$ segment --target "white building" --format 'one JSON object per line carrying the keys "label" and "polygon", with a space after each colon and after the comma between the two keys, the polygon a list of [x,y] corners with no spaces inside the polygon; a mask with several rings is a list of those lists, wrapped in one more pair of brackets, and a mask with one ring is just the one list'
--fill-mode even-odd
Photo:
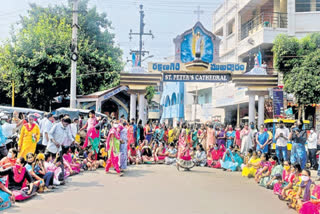
{"label": "white building", "polygon": [[220,58],[222,62],[237,62],[239,61],[248,62],[252,67],[253,63],[253,54],[260,50],[262,53],[264,61],[266,61],[268,68],[272,70],[273,66],[271,49],[274,39],[278,34],[283,33],[293,36],[302,37],[309,33],[320,31],[320,22],[316,21],[320,18],[320,0],[225,0],[214,13],[213,18],[213,33],[220,36],[222,40],[220,47]]}
{"label": "white building", "polygon": [[[266,64],[268,73],[274,73],[273,62],[273,54],[271,50],[276,36],[282,33],[300,38],[305,36],[309,33],[320,31],[320,0],[225,0],[217,9],[213,15],[213,33],[222,39],[219,52],[221,62],[246,62],[248,71],[253,68],[255,55],[260,51],[262,55],[262,59]],[[223,108],[226,122],[230,122],[236,118],[240,119],[247,116],[247,110],[248,96],[245,95],[245,89],[236,89],[232,83],[212,87],[213,98],[212,103],[213,108]]]}

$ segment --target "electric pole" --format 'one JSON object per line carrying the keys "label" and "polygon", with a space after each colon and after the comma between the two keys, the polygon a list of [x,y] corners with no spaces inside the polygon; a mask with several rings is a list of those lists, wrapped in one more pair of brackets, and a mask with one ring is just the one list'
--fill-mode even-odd
{"label": "electric pole", "polygon": [[79,27],[78,22],[78,1],[80,0],[74,0],[73,3],[73,11],[72,9],[73,16],[72,35],[71,54],[71,75],[70,94],[70,108],[76,108],[76,90],[77,74],[76,76],[77,68],[78,51],[77,48],[77,35]]}
{"label": "electric pole", "polygon": [[153,40],[154,36],[150,29],[149,33],[144,33],[144,27],[145,25],[144,20],[144,16],[143,5],[140,5],[140,32],[138,33],[133,33],[131,28],[130,30],[129,37],[130,41],[132,39],[132,35],[138,35],[139,37],[139,50],[130,50],[130,54],[132,55],[133,53],[138,54],[139,58],[139,65],[141,68],[142,56],[146,55],[145,54],[145,53],[149,54],[149,51],[144,51],[142,50],[143,46],[143,37],[144,35],[148,35],[152,37]]}

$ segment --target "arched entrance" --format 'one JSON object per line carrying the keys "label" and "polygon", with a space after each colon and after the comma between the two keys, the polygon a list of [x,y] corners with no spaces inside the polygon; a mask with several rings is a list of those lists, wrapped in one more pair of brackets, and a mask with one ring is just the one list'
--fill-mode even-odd
{"label": "arched entrance", "polygon": [[111,115],[112,112],[114,112],[115,119],[116,118],[120,117],[119,116],[119,110],[118,106],[115,102],[110,99],[109,99],[102,103],[101,110],[101,112],[107,115]]}

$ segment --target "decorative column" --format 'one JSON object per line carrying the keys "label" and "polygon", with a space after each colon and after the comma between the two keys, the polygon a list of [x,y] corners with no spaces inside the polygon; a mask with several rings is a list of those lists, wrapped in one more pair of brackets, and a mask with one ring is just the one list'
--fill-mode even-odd
{"label": "decorative column", "polygon": [[132,119],[136,119],[136,102],[137,98],[136,94],[132,93],[130,95],[130,118],[127,118],[131,120]]}
{"label": "decorative column", "polygon": [[249,93],[249,123],[254,122],[255,124],[255,94],[251,93]]}
{"label": "decorative column", "polygon": [[288,35],[290,36],[294,36],[295,34],[295,9],[296,11],[295,4],[295,0],[288,0],[287,3],[287,21],[288,25],[287,27],[288,31]]}
{"label": "decorative column", "polygon": [[142,94],[139,94],[139,120],[142,120],[143,125],[145,125],[145,119],[144,110],[145,104],[145,100],[144,96],[146,95]]}
{"label": "decorative column", "polygon": [[264,113],[265,99],[264,95],[259,95],[258,98],[258,126],[261,126],[259,125],[264,124]]}

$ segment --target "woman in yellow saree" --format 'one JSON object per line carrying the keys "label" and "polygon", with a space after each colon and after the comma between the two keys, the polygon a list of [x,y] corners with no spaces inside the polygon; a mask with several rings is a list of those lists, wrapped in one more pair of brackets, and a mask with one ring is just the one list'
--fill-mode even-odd
{"label": "woman in yellow saree", "polygon": [[40,138],[40,131],[39,126],[35,123],[34,122],[35,116],[33,115],[29,115],[28,118],[28,123],[25,123],[22,127],[18,144],[18,149],[19,153],[18,157],[22,157],[26,158],[26,155],[29,153],[33,153],[34,155],[36,148],[37,144]]}
{"label": "woman in yellow saree", "polygon": [[242,172],[242,176],[244,177],[248,177],[250,178],[255,176],[257,170],[260,166],[261,159],[257,156],[257,152],[255,151],[253,151],[252,156],[248,163],[244,168],[243,166]]}

